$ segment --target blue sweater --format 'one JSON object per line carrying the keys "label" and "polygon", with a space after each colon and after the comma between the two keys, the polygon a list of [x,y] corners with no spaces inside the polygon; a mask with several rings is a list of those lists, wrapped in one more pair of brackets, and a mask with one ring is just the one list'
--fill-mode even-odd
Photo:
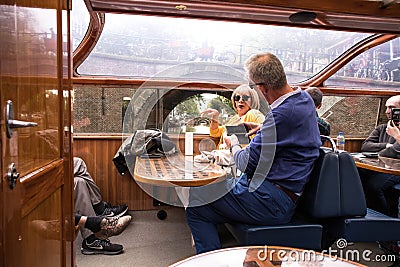
{"label": "blue sweater", "polygon": [[253,179],[249,185],[250,190],[262,191],[264,179],[282,186],[296,193],[302,192],[305,184],[308,180],[313,166],[314,161],[318,158],[319,152],[318,148],[322,146],[318,126],[315,117],[315,107],[313,102],[306,92],[300,90],[291,95],[278,104],[274,102],[271,106],[271,110],[267,115],[264,121],[261,129],[246,148],[238,151],[233,155],[238,169],[245,173],[249,179]]}

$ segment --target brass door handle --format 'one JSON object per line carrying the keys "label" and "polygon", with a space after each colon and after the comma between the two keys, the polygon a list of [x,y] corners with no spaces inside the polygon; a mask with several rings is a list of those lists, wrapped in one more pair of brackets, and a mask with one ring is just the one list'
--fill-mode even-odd
{"label": "brass door handle", "polygon": [[17,128],[32,127],[37,126],[38,124],[34,122],[22,121],[18,120],[14,120],[14,112],[12,102],[11,100],[8,100],[6,106],[5,116],[6,132],[8,138],[11,138],[13,133],[13,129]]}

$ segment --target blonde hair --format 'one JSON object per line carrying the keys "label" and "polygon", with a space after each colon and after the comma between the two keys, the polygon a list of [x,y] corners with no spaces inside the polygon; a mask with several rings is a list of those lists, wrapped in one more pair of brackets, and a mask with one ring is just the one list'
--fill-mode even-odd
{"label": "blonde hair", "polygon": [[242,95],[246,94],[250,96],[251,100],[250,103],[248,103],[251,109],[255,109],[259,110],[260,106],[260,102],[258,94],[256,90],[252,89],[246,84],[241,84],[243,85],[239,85],[233,92],[231,96],[231,100],[235,111],[237,112],[236,105],[234,100],[234,96],[235,96],[239,93]]}

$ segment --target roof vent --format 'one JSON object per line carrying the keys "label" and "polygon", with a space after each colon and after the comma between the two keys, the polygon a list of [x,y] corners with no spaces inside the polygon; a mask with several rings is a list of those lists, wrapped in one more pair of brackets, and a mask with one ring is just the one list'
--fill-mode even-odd
{"label": "roof vent", "polygon": [[305,11],[301,11],[290,15],[289,20],[293,23],[299,23],[310,22],[317,18],[317,14],[314,12]]}

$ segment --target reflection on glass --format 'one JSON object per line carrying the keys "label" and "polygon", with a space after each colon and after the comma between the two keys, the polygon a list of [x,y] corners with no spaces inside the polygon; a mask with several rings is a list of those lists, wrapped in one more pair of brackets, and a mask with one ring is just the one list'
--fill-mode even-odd
{"label": "reflection on glass", "polygon": [[88,11],[84,2],[84,0],[73,0],[72,3],[73,9],[72,7],[71,16],[71,29],[72,49],[73,51],[77,48],[83,39],[88,29],[90,18]]}

